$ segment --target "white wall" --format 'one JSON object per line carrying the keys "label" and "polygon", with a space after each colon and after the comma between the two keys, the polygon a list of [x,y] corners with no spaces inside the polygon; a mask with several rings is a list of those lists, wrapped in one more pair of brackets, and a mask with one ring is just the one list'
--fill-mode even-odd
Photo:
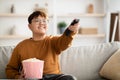
{"label": "white wall", "polygon": [[110,11],[108,12],[118,12],[119,11],[120,13],[120,0],[108,0],[109,4],[108,10]]}
{"label": "white wall", "polygon": [[103,0],[68,0],[70,1],[66,0],[56,0],[57,9],[56,7],[57,14],[58,13],[86,13],[87,12],[87,8],[90,3],[92,3],[94,6],[94,13],[103,13],[104,9],[103,2]]}
{"label": "white wall", "polygon": [[105,2],[105,7],[106,17],[104,22],[106,23],[103,25],[107,26],[105,27],[106,37],[106,42],[109,42],[109,36],[110,22],[110,17],[111,13],[118,12],[120,12],[120,0],[107,0],[103,1]]}
{"label": "white wall", "polygon": [[[34,10],[36,2],[38,5],[39,3],[39,7],[45,7],[45,3],[50,1],[48,0],[9,0],[11,1],[7,0],[0,0],[0,13],[10,13],[11,5],[14,4],[15,10],[15,14],[24,14],[28,15],[32,13]],[[13,27],[14,26],[16,26],[16,28],[18,32],[18,34],[25,35],[30,35],[31,33],[28,28],[27,16],[25,17],[0,17],[0,35],[9,35],[10,31]],[[53,14],[50,12],[53,12],[53,8],[51,7],[53,7],[51,3],[49,3],[49,7],[48,11],[49,9],[49,14]],[[51,27],[50,29],[49,27],[50,31],[49,29],[48,33],[51,33],[52,31]]]}
{"label": "white wall", "polygon": [[[56,8],[55,6],[56,11],[56,15],[63,14],[67,14],[65,13],[70,14],[77,14],[75,13],[82,14],[87,13],[87,9],[89,4],[92,3],[94,6],[94,13],[104,13],[104,0],[68,0],[70,1],[66,0],[56,0]],[[98,33],[104,33],[105,31],[104,26],[105,28],[104,23],[104,18],[92,17],[80,17],[77,16],[73,17],[66,17],[62,18],[64,17],[60,18],[62,17],[57,18],[59,23],[59,21],[61,21],[65,20],[67,23],[69,25],[71,21],[75,18],[79,18],[80,19],[80,23],[81,27],[97,27],[98,29]]]}
{"label": "white wall", "polygon": [[[10,9],[12,4],[14,4],[15,9],[15,13],[20,14],[25,14],[29,15],[33,10],[35,6],[36,3],[39,4],[39,7],[45,7],[45,4],[47,1],[48,5],[49,14],[54,14],[54,8],[56,13],[57,14],[78,13],[85,13],[87,12],[87,8],[89,3],[93,3],[94,7],[94,12],[97,13],[103,13],[104,11],[103,6],[104,8],[103,3],[103,1],[99,0],[70,0],[71,1],[65,0],[56,0],[56,4],[55,5],[57,6],[54,6],[53,1],[55,0],[9,0],[11,1],[7,0],[0,0],[0,13],[10,13]],[[18,17],[13,18],[7,17],[9,18],[5,17],[0,17],[0,22],[1,20],[0,25],[1,26],[0,29],[1,30],[0,33],[2,35],[6,34],[5,35],[9,34],[10,30],[13,26],[16,26],[17,29],[21,29],[18,32],[20,35],[21,31],[25,34],[26,34],[26,35],[31,33],[28,29],[27,25],[28,25],[27,21],[27,17],[23,18],[22,16],[22,18]],[[76,17],[81,19],[81,26],[84,27],[91,27],[89,26],[95,27],[95,26],[99,28],[99,32],[105,32],[103,31],[104,25],[102,24],[102,22],[104,20],[95,18],[89,19],[79,17]],[[52,19],[50,19],[52,23],[50,23],[50,26],[48,30],[48,34],[52,34],[53,30],[54,30],[53,27],[53,23]],[[64,20],[69,24],[72,20],[74,17],[73,18],[69,18],[67,17],[68,18],[67,21],[65,16],[65,19],[63,17],[63,21]],[[62,20],[61,17],[60,20]],[[59,22],[59,19],[58,20]]]}
{"label": "white wall", "polygon": [[[54,15],[62,14],[77,13],[85,13],[87,12],[87,8],[89,3],[93,3],[94,7],[94,13],[104,13],[104,0],[0,0],[0,13],[10,13],[10,9],[12,4],[14,4],[15,8],[15,13],[18,14],[25,14],[29,15],[33,10],[35,6],[36,3],[40,4],[39,5],[39,7],[45,7],[45,4],[47,1],[48,5],[48,11],[51,16],[51,14]],[[17,35],[18,34],[25,35],[31,35],[31,31],[28,29],[27,24],[28,26],[27,17],[0,17],[0,35],[6,35],[10,34],[10,30],[14,27],[12,26],[16,26]],[[99,31],[99,33],[104,33],[105,31],[104,27],[105,28],[106,26],[104,24],[104,18],[92,17],[61,17],[57,17],[57,22],[64,20],[66,21],[68,25],[69,25],[74,18],[78,18],[80,19],[80,23],[81,27],[98,27]],[[58,26],[54,26],[55,21],[51,18],[50,19],[50,24],[49,22],[48,33],[46,34],[53,34],[53,32],[58,32],[53,30],[57,30],[56,27]]]}

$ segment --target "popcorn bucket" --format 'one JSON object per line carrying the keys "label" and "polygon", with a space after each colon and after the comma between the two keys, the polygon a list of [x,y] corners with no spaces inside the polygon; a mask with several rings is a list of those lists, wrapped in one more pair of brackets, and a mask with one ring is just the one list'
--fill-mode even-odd
{"label": "popcorn bucket", "polygon": [[24,73],[25,74],[25,78],[30,79],[42,79],[43,73],[44,61],[34,58],[32,58],[30,59],[24,60],[22,61]]}

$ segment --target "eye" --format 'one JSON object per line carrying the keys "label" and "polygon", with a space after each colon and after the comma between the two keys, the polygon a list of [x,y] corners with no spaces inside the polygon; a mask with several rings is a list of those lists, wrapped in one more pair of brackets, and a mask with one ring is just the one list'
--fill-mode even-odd
{"label": "eye", "polygon": [[35,22],[39,22],[39,20],[37,19],[35,19]]}
{"label": "eye", "polygon": [[45,23],[48,21],[44,20],[42,21]]}

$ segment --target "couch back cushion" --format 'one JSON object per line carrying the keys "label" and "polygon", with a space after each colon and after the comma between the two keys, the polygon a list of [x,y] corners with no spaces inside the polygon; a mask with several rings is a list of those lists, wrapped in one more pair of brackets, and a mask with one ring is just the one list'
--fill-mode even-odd
{"label": "couch back cushion", "polygon": [[102,66],[113,53],[119,48],[120,44],[120,43],[116,42],[114,43],[105,43],[96,45],[88,46],[71,47],[64,51],[62,53],[60,57],[60,63],[62,72],[66,74],[70,74],[75,76],[78,80],[94,80],[99,79],[101,78],[99,74],[99,72]]}
{"label": "couch back cushion", "polygon": [[0,79],[6,79],[5,70],[7,64],[10,58],[12,52],[14,48],[14,46],[0,46]]}

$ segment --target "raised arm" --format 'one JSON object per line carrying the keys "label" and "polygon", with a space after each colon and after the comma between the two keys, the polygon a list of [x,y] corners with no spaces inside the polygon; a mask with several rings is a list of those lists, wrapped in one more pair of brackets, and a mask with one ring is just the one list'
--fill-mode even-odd
{"label": "raised arm", "polygon": [[53,48],[57,50],[58,51],[62,51],[69,47],[71,44],[75,34],[77,34],[79,27],[79,21],[74,24],[73,25],[74,20],[71,24],[60,37],[54,37],[52,41],[53,44]]}

